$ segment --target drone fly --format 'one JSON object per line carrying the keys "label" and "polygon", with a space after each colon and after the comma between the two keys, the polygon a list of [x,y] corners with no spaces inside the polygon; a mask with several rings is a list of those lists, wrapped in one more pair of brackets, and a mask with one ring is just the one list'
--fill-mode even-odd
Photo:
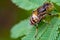
{"label": "drone fly", "polygon": [[52,15],[48,13],[52,11],[54,7],[53,3],[49,2],[47,2],[45,3],[40,7],[33,11],[30,21],[31,25],[35,25],[36,27],[36,31],[35,38],[37,35],[38,27],[37,27],[39,22],[41,22],[41,20],[45,18],[47,15],[45,14]]}
{"label": "drone fly", "polygon": [[49,2],[44,3],[41,7],[40,7],[33,11],[30,21],[31,25],[35,25],[39,23],[44,17],[45,19],[46,14],[50,14],[48,13],[53,10],[54,6],[53,7],[53,3]]}

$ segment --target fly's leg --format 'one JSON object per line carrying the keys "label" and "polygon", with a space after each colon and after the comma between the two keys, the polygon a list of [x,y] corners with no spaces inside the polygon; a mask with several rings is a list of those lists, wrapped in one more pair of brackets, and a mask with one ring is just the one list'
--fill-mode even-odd
{"label": "fly's leg", "polygon": [[35,39],[37,37],[38,33],[38,27],[36,27],[36,28]]}
{"label": "fly's leg", "polygon": [[36,26],[35,38],[37,37],[38,33],[38,25],[37,22],[35,26]]}
{"label": "fly's leg", "polygon": [[50,22],[45,20],[44,19],[44,18],[46,15],[50,15],[52,17],[58,16],[57,17],[60,15],[56,14],[47,14],[45,15],[43,15],[43,20],[41,20],[45,23],[50,24]]}
{"label": "fly's leg", "polygon": [[60,16],[57,14],[49,14],[47,15],[54,16]]}
{"label": "fly's leg", "polygon": [[44,18],[49,14],[46,14],[42,16],[43,19],[42,20],[44,23],[49,24],[50,24],[50,22],[45,20]]}
{"label": "fly's leg", "polygon": [[[36,29],[35,38],[36,38],[38,34],[38,23],[36,23],[35,27],[36,25]],[[44,17],[48,14],[44,14],[46,15],[40,16],[40,20],[46,18]]]}

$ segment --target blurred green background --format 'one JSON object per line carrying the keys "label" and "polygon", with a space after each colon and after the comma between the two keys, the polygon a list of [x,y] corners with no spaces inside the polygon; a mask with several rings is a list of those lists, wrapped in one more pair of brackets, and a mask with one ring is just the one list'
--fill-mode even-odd
{"label": "blurred green background", "polygon": [[0,0],[0,40],[19,40],[19,37],[18,39],[14,39],[10,38],[10,30],[12,27],[14,25],[20,21],[26,19],[31,13],[28,11],[22,10],[24,9],[19,8],[14,4],[10,1],[12,0]]}
{"label": "blurred green background", "polygon": [[[11,29],[14,25],[18,28],[20,27],[20,24],[19,23],[21,21],[28,18],[31,14],[32,10],[29,9],[34,9],[34,7],[37,8],[38,6],[41,6],[43,4],[44,1],[43,0],[30,0],[25,2],[25,0],[18,0],[18,1],[16,0],[13,1],[16,2],[15,4],[13,2],[11,2],[11,0],[0,0],[0,40],[20,40],[20,37],[16,39],[13,39],[11,38]],[[50,33],[55,34],[54,36],[54,38],[51,39],[52,40],[52,39],[55,39],[56,35],[58,35],[58,33],[56,34],[55,33],[57,32],[56,29],[59,30],[56,27],[53,27],[53,29],[51,30],[50,31],[56,31],[56,32],[53,32],[53,33],[52,32]],[[39,31],[39,32],[43,32],[43,33],[41,33],[41,35],[45,32],[45,28],[47,28],[47,30],[45,35],[47,35],[49,32],[47,32],[47,31],[49,31],[47,27],[45,27],[45,28],[43,27],[44,28],[44,30],[43,29],[41,29],[42,31]],[[55,5],[56,8],[57,8],[57,11],[59,11],[60,12],[60,6]],[[15,30],[15,28],[12,30],[13,34],[17,31]],[[56,0],[51,0],[52,2],[55,2],[57,4],[56,2]],[[57,22],[56,25],[60,23],[58,22],[58,18],[56,22]],[[48,36],[50,36],[50,34],[48,35],[47,38],[50,38]],[[59,4],[58,5],[60,4],[60,2],[59,1],[57,1]],[[19,25],[16,26],[15,24],[17,24],[18,23]],[[27,26],[26,28],[24,27],[25,29],[28,28]],[[24,32],[18,29],[19,31]],[[18,6],[14,5],[17,4]],[[19,7],[18,6],[21,6],[21,8]],[[20,4],[19,4],[19,1],[20,1]],[[29,11],[26,11],[26,10],[29,10]],[[35,33],[32,31],[33,33],[32,34]],[[30,35],[28,35],[28,38]],[[17,36],[20,35],[18,34]],[[24,2],[26,3],[24,4]],[[29,3],[28,5],[27,3]],[[21,8],[23,8],[22,10]],[[26,9],[25,11],[24,9]],[[23,28],[22,26],[21,28]],[[54,28],[56,28],[55,30]],[[42,37],[44,37],[44,35]],[[51,35],[53,37],[53,35]],[[27,36],[26,37],[28,39]],[[45,38],[44,40],[46,40]],[[36,2],[36,5],[35,2]],[[29,27],[32,25],[29,26]],[[26,31],[26,30],[23,30]],[[16,32],[19,33],[19,32]],[[29,5],[29,4],[31,4]],[[33,6],[35,6],[33,7]],[[30,8],[28,9],[28,8]],[[57,26],[57,27],[59,27]],[[14,37],[14,35],[13,36]],[[16,1],[17,1],[17,2]],[[37,2],[36,2],[37,1]],[[31,2],[31,3],[30,2]],[[34,4],[35,4],[35,5]],[[37,5],[38,4],[38,5]],[[31,8],[32,7],[32,8]],[[54,21],[53,21],[54,22]],[[28,25],[27,25],[28,26]],[[43,26],[43,25],[42,26]],[[54,26],[55,26],[55,25]],[[40,34],[39,34],[40,35]],[[15,35],[16,36],[16,35]],[[43,39],[43,38],[42,38]],[[48,40],[48,39],[47,40]],[[50,39],[49,40],[50,40]]]}

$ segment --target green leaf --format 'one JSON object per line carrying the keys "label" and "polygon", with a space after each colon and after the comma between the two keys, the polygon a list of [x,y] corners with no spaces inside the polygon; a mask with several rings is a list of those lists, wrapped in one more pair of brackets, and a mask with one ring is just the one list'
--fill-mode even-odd
{"label": "green leaf", "polygon": [[35,32],[36,28],[34,26],[29,33],[30,34],[27,34],[24,38],[23,36],[22,40],[35,40]]}
{"label": "green leaf", "polygon": [[[58,28],[59,23],[60,25],[59,21],[60,23],[60,19],[56,18],[54,18],[51,20],[51,24],[49,24],[43,23],[39,24],[38,28],[39,26],[38,30],[38,34],[36,38],[35,37],[35,32],[36,28],[32,28],[30,31],[30,33],[23,38],[21,39],[23,40],[55,40],[58,34],[58,30],[57,32]],[[57,20],[57,21],[56,22],[56,20]],[[55,25],[55,23],[56,23],[56,24]],[[53,26],[52,27],[52,25],[53,25]],[[53,37],[53,38],[52,39],[52,37]],[[49,39],[47,39],[47,38],[48,38]]]}
{"label": "green leaf", "polygon": [[42,5],[46,0],[13,0],[11,1],[19,7],[26,10],[30,10],[35,9]]}
{"label": "green leaf", "polygon": [[54,2],[55,10],[58,12],[60,12],[60,6],[59,6],[55,3]]}
{"label": "green leaf", "polygon": [[60,5],[60,0],[51,0],[51,2],[53,2],[57,4],[59,7]]}
{"label": "green leaf", "polygon": [[43,34],[47,29],[46,25],[48,24],[44,23],[42,24],[44,25],[40,25],[38,30],[38,34],[36,38],[36,40],[38,40]]}
{"label": "green leaf", "polygon": [[60,33],[59,36],[57,40],[60,40]]}
{"label": "green leaf", "polygon": [[58,30],[57,32],[58,28],[58,25],[60,25],[60,19],[59,19],[56,17],[52,19],[50,24],[46,26],[48,27],[45,33],[41,36],[39,40],[55,40],[58,34]]}
{"label": "green leaf", "polygon": [[25,19],[27,20],[24,20],[13,26],[13,28],[11,30],[11,37],[13,38],[17,38],[21,36],[25,35],[29,33],[29,30],[31,30],[33,26],[29,24],[31,23],[30,22],[29,19]]}
{"label": "green leaf", "polygon": [[[36,26],[34,26],[30,25],[29,19],[24,20],[15,25],[11,30],[11,36],[12,38],[16,38],[20,37],[24,35],[27,35],[21,39],[24,40],[39,40],[37,39],[45,40],[52,40],[56,39],[57,34],[58,36],[58,30],[57,32],[58,28],[58,25],[60,25],[60,18],[59,20],[56,16],[55,18],[53,18],[51,22],[49,23],[51,24],[46,24],[41,22],[38,26],[39,27],[38,30],[38,34],[36,38],[35,37]],[[47,39],[47,38],[48,38],[49,39]]]}
{"label": "green leaf", "polygon": [[35,40],[39,39],[40,36],[45,32],[47,27],[44,27],[46,24],[42,22],[41,21],[41,24],[39,24],[38,28],[39,26],[38,32],[39,36],[38,34],[36,39],[35,36],[36,32],[36,28],[35,25],[33,29],[32,27],[32,29],[28,35],[27,35],[23,38],[21,39],[24,40]]}

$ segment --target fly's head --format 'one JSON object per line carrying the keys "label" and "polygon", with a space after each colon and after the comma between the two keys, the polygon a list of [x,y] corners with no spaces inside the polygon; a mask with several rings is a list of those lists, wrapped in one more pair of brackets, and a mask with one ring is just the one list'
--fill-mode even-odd
{"label": "fly's head", "polygon": [[33,14],[30,20],[32,26],[33,25],[38,24],[39,23],[39,19],[38,16],[37,16],[34,14]]}

